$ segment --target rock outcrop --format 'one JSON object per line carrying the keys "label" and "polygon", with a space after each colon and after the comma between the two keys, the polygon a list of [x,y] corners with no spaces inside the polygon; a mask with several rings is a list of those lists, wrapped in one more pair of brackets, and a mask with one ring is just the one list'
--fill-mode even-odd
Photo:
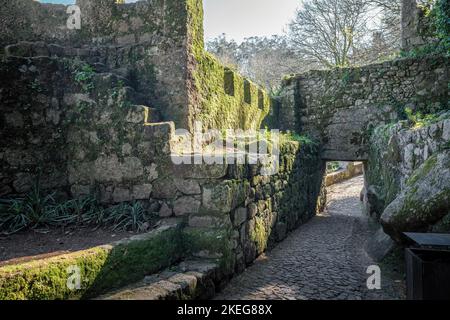
{"label": "rock outcrop", "polygon": [[449,232],[450,204],[449,200],[450,176],[449,168],[450,120],[447,112],[433,122],[419,127],[411,128],[407,122],[401,122],[395,125],[388,125],[377,128],[371,138],[369,160],[365,168],[365,179],[364,206],[366,213],[376,220],[380,220],[385,232],[397,242],[402,243],[404,239],[402,232]]}
{"label": "rock outcrop", "polygon": [[399,243],[403,240],[402,232],[424,232],[431,231],[434,225],[442,221],[443,218],[450,213],[450,150],[445,150],[430,157],[407,181],[405,188],[392,203],[388,205],[381,217],[381,222],[386,232]]}

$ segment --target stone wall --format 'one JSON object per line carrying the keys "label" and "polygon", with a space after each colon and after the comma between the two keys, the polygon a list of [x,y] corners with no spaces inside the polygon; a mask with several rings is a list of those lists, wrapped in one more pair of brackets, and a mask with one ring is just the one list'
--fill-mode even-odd
{"label": "stone wall", "polygon": [[[148,128],[144,127],[146,111],[151,112],[149,108],[139,105],[135,98],[139,96],[123,79],[111,73],[82,72],[84,81],[76,78],[87,64],[76,60],[44,57],[34,58],[26,58],[9,57],[0,65],[1,105],[0,123],[2,123],[0,152],[1,184],[0,196],[25,194],[38,182],[43,192],[56,192],[64,197],[72,196],[76,197],[96,192],[107,203],[112,203],[137,199],[148,199],[151,191],[147,184],[155,172],[154,164],[158,159],[158,155],[152,150],[164,144],[160,141],[168,137],[153,138],[145,133]],[[121,191],[126,186],[132,194],[125,197]]]}
{"label": "stone wall", "polygon": [[[95,191],[105,203],[114,203],[147,197],[152,188],[150,184],[158,174],[164,176],[166,159],[160,157],[169,153],[170,135],[158,131],[172,131],[173,125],[161,121],[173,122],[178,128],[191,130],[196,120],[202,121],[205,128],[226,129],[232,128],[258,129],[271,104],[270,98],[263,90],[224,66],[203,50],[203,9],[201,0],[172,1],[141,1],[131,4],[117,5],[114,0],[90,1],[78,0],[82,15],[82,30],[68,30],[65,26],[68,15],[65,6],[44,4],[29,0],[20,0],[3,4],[0,22],[3,31],[0,37],[0,99],[2,128],[0,149],[1,181],[0,196],[27,193],[38,179],[44,191],[56,191],[63,195],[78,196]],[[143,123],[149,123],[159,137],[147,136]]]}
{"label": "stone wall", "polygon": [[148,211],[156,213],[162,218],[176,217],[184,219],[186,227],[182,233],[184,243],[189,244],[185,254],[218,260],[226,277],[235,271],[240,271],[271,245],[285,238],[288,232],[310,219],[323,204],[325,195],[322,185],[325,164],[319,159],[318,147],[312,144],[301,145],[296,141],[282,143],[279,172],[272,176],[262,176],[259,165],[176,165],[171,159],[179,141],[173,122],[149,123],[153,109],[139,104],[139,94],[128,84],[128,80],[113,73],[88,72],[84,68],[89,65],[83,61],[54,57],[8,57],[0,67],[3,77],[0,77],[2,105],[0,120],[3,129],[0,134],[1,197],[24,196],[38,181],[44,194],[55,192],[62,198],[75,198],[87,195],[96,195],[103,204],[110,205],[137,200],[141,202]]}
{"label": "stone wall", "polygon": [[347,166],[343,169],[326,175],[325,182],[326,187],[328,187],[350,179],[359,176],[363,174],[363,163],[359,162],[351,162],[347,164]]}
{"label": "stone wall", "polygon": [[216,129],[220,130],[224,129],[235,128],[246,130],[261,128],[262,123],[272,106],[272,101],[270,96],[263,89],[247,79],[241,76],[233,69],[225,68],[221,65],[217,58],[206,52],[202,51],[195,60],[195,68],[193,73],[195,86],[198,90],[194,94],[194,100],[197,101],[193,117],[198,121],[201,121],[205,129]]}
{"label": "stone wall", "polygon": [[401,35],[402,39],[401,46],[403,50],[407,51],[424,45],[433,41],[427,29],[427,18],[423,10],[420,6],[429,5],[430,1],[418,0],[402,0],[401,15]]}
{"label": "stone wall", "polygon": [[323,159],[330,160],[353,161],[368,160],[368,143],[371,130],[379,125],[392,122],[402,118],[404,108],[409,106],[412,110],[427,113],[448,109],[449,93],[448,84],[449,57],[430,56],[425,58],[401,59],[357,68],[320,71],[313,71],[286,79],[279,101],[278,121],[281,128],[296,131],[318,139],[323,146]]}
{"label": "stone wall", "polygon": [[198,166],[195,172],[189,167],[175,167],[176,172],[183,169],[185,177],[190,177],[188,181],[182,182],[186,190],[196,190],[196,195],[179,194],[170,205],[174,215],[188,216],[188,226],[184,231],[187,243],[191,243],[191,253],[196,257],[219,259],[224,269],[230,273],[241,272],[268,248],[272,247],[278,242],[284,240],[288,233],[307,221],[323,208],[325,193],[323,182],[325,164],[319,160],[317,147],[313,145],[302,145],[293,141],[282,144],[279,172],[271,176],[260,175],[260,165],[234,165],[224,166],[224,170],[216,171],[221,167],[211,167],[201,175]]}
{"label": "stone wall", "polygon": [[188,73],[189,103],[191,111],[188,121],[189,127],[181,127],[192,131],[195,121],[201,121],[205,129],[214,129],[218,130],[229,129],[260,129],[262,121],[269,112],[271,105],[271,100],[265,90],[239,75],[232,67],[222,65],[217,58],[205,51],[204,40],[203,24],[204,16],[202,0],[187,0],[188,12],[188,63],[187,67]]}
{"label": "stone wall", "polygon": [[[434,225],[438,230],[440,223],[450,208],[448,201],[448,194],[446,200],[440,202],[435,199],[422,199],[419,204],[412,207],[419,212],[411,212],[394,222],[392,217],[400,218],[402,211],[399,202],[406,197],[402,194],[406,191],[409,201],[420,195],[417,191],[421,189],[422,180],[435,171],[436,176],[429,178],[434,181],[425,190],[427,196],[449,192],[448,177],[449,164],[438,166],[437,157],[444,157],[450,145],[450,121],[447,113],[438,122],[419,128],[411,128],[405,121],[395,125],[382,126],[376,129],[370,140],[370,156],[365,168],[365,193],[364,200],[366,213],[382,222],[387,232],[396,240],[402,239],[401,232],[430,231]],[[430,218],[417,222],[414,217],[426,217]],[[443,178],[448,182],[442,181],[444,185],[438,185]],[[412,225],[407,222],[416,221]],[[420,206],[430,206],[428,209]]]}
{"label": "stone wall", "polygon": [[291,141],[282,143],[278,175],[262,176],[260,165],[177,165],[171,159],[179,141],[173,122],[148,123],[153,109],[134,103],[135,92],[125,80],[112,73],[88,73],[88,81],[77,81],[76,76],[87,64],[69,59],[42,57],[29,58],[7,57],[7,63],[1,65],[2,74],[9,75],[1,78],[2,110],[0,121],[2,126],[0,159],[1,171],[1,197],[22,195],[29,192],[35,182],[39,182],[44,193],[57,192],[59,197],[74,198],[94,194],[106,205],[139,200],[148,211],[156,213],[162,218],[176,217],[184,219],[186,227],[182,233],[184,243],[189,244],[185,254],[218,260],[224,273],[224,279],[235,271],[241,271],[268,247],[284,238],[288,232],[310,219],[323,204],[325,195],[322,186],[325,163],[319,160],[318,146]]}
{"label": "stone wall", "polygon": [[189,113],[186,82],[187,76],[187,8],[179,1],[140,1],[136,3],[116,5],[114,0],[89,1],[85,0],[78,0],[76,4],[80,6],[82,22],[80,30],[68,30],[65,24],[69,16],[66,12],[66,6],[43,4],[30,0],[9,1],[2,10],[1,26],[4,31],[0,37],[1,52],[8,56],[45,56],[75,58],[81,59],[96,67],[99,71],[108,70],[131,79],[136,90],[143,94],[145,104],[159,109],[166,119],[173,120],[178,124],[187,127],[187,119]]}
{"label": "stone wall", "polygon": [[[284,239],[288,233],[311,218],[324,204],[325,194],[322,182],[326,164],[319,159],[319,148],[315,145],[290,141],[282,144],[279,172],[272,176],[262,176],[259,165],[175,165],[171,157],[181,139],[175,133],[175,127],[191,130],[196,120],[203,121],[204,128],[225,129],[259,129],[272,104],[265,91],[221,64],[203,49],[202,1],[198,0],[177,1],[173,0],[140,1],[134,4],[116,5],[113,0],[78,1],[82,11],[82,30],[70,31],[63,28],[67,17],[64,6],[40,4],[30,0],[19,0],[5,4],[0,19],[4,31],[0,37],[0,126],[0,197],[22,197],[38,183],[43,194],[55,193],[60,198],[75,198],[94,194],[105,206],[140,200],[149,212],[157,213],[162,218],[180,217],[186,222],[182,234],[184,243],[189,244],[185,255],[217,259],[227,275],[242,270],[267,248]],[[19,17],[16,22],[9,17]]]}
{"label": "stone wall", "polygon": [[192,131],[196,120],[202,121],[207,128],[225,129],[229,128],[258,129],[270,106],[270,99],[264,91],[219,63],[217,59],[205,53],[203,39],[203,6],[201,0],[160,0],[154,1],[144,0],[128,4],[115,4],[115,0],[104,0],[98,1],[78,0],[77,5],[81,8],[81,30],[70,30],[65,26],[69,16],[66,12],[66,6],[45,4],[30,0],[20,0],[6,3],[2,8],[0,44],[0,55],[25,57],[42,56],[72,58],[84,60],[101,72],[108,71],[129,79],[134,89],[142,95],[142,104],[157,108],[165,121],[174,121],[177,127]]}

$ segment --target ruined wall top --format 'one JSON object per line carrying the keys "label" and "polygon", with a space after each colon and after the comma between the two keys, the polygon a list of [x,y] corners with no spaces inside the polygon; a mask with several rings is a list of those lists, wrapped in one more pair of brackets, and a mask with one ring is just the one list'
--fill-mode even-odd
{"label": "ruined wall top", "polygon": [[186,1],[172,0],[144,0],[128,4],[116,4],[116,0],[77,0],[76,5],[80,8],[81,28],[72,29],[68,28],[67,24],[72,12],[68,10],[68,6],[57,4],[44,4],[31,0],[14,0],[2,4],[2,18],[0,22],[1,33],[0,42],[1,46],[22,41],[41,41],[69,45],[74,47],[95,44],[127,44],[151,38],[168,38],[173,40],[186,39],[188,15]]}
{"label": "ruined wall top", "polygon": [[402,0],[401,20],[402,42],[401,40],[402,49],[408,51],[416,47],[421,46],[431,41],[430,37],[427,33],[427,18],[425,14],[424,8],[432,6],[435,1],[433,0]]}
{"label": "ruined wall top", "polygon": [[369,140],[372,130],[380,125],[394,122],[405,117],[404,112],[405,108],[424,114],[437,113],[448,109],[449,93],[448,86],[450,58],[443,56],[430,56],[426,57],[400,59],[377,64],[352,68],[308,72],[286,80],[280,97],[279,126],[282,130],[293,130],[306,135],[320,142],[322,146],[322,158],[326,160],[353,161],[366,161],[368,154]]}

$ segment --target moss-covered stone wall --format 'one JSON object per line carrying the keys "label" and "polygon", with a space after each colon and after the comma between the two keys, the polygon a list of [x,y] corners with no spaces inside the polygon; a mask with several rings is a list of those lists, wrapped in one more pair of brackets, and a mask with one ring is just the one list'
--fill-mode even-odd
{"label": "moss-covered stone wall", "polygon": [[196,89],[195,98],[196,104],[193,110],[193,118],[197,121],[201,121],[205,129],[231,129],[256,130],[260,129],[263,120],[269,112],[271,105],[271,98],[263,89],[241,76],[236,72],[224,66],[213,56],[206,52],[201,52],[195,59],[193,74],[193,81]]}
{"label": "moss-covered stone wall", "polygon": [[[89,1],[85,0],[78,0],[77,4],[81,11],[81,30],[69,30],[66,26],[67,19],[66,6],[45,4],[30,0],[20,0],[6,3],[2,11],[1,27],[4,31],[0,36],[0,55],[27,57],[44,56],[66,58],[77,58],[87,62],[102,72],[106,70],[130,79],[133,87],[142,97],[142,104],[158,109],[164,121],[174,121],[177,128],[193,130],[194,121],[203,121],[205,128],[226,129],[236,128],[247,129],[258,129],[269,110],[272,101],[265,91],[219,63],[217,59],[207,53],[204,48],[203,31],[203,0],[168,1],[164,0],[150,1],[144,0],[128,4],[116,4],[114,0]],[[231,81],[225,80],[227,74],[231,75]],[[244,95],[244,87],[250,91]],[[16,20],[9,17],[19,17]]]}
{"label": "moss-covered stone wall", "polygon": [[22,41],[28,41],[32,42],[39,41],[74,47],[81,47],[89,45],[113,44],[122,45],[135,43],[155,37],[166,37],[174,40],[185,39],[187,26],[187,7],[185,1],[167,0],[161,0],[151,1],[143,0],[127,4],[116,4],[116,0],[77,0],[76,4],[81,10],[81,29],[67,29],[67,22],[70,16],[67,12],[67,6],[63,5],[45,4],[31,0],[7,1],[2,7],[2,14],[5,18],[1,20],[2,32],[0,43],[3,47],[10,44]]}
{"label": "moss-covered stone wall", "polygon": [[284,83],[284,88],[280,98],[279,121],[285,128],[307,134],[320,140],[323,146],[323,158],[331,160],[367,160],[368,156],[370,134],[375,127],[402,119],[406,107],[412,108],[413,112],[432,113],[449,109],[449,58],[444,56],[429,56],[427,57],[394,60],[383,63],[348,69],[337,69],[325,71],[314,71],[304,74],[287,78]]}
{"label": "moss-covered stone wall", "polygon": [[[42,258],[14,264],[0,266],[0,300],[59,300],[95,298],[99,295],[140,280],[146,275],[151,274],[171,265],[183,256],[184,252],[180,231],[176,223],[164,225],[149,233],[111,244],[73,253],[64,254],[49,258]],[[70,279],[79,276],[79,287]],[[79,270],[79,274],[74,273]]]}
{"label": "moss-covered stone wall", "polygon": [[[64,26],[67,15],[65,6],[44,4],[29,0],[6,3],[1,13],[4,32],[0,35],[1,51],[0,79],[2,87],[0,120],[3,124],[0,162],[2,170],[0,196],[26,193],[38,179],[44,190],[53,190],[66,195],[79,196],[94,192],[107,204],[148,198],[152,191],[152,183],[158,179],[164,179],[170,151],[170,135],[159,132],[174,127],[161,121],[172,121],[177,128],[192,130],[194,121],[202,121],[205,128],[226,129],[230,128],[259,129],[271,105],[270,97],[260,88],[220,64],[217,59],[205,52],[203,41],[203,6],[201,0],[177,1],[141,1],[131,4],[118,5],[112,0],[93,1],[78,0],[82,16],[82,30],[67,30]],[[145,131],[154,131],[159,137],[146,135]],[[144,129],[144,122],[153,124]],[[11,16],[19,17],[17,21],[11,20]]]}
{"label": "moss-covered stone wall", "polygon": [[203,0],[187,0],[188,10],[188,69],[190,116],[189,130],[195,121],[201,121],[205,129],[215,129],[219,130],[226,129],[260,129],[263,120],[268,114],[272,104],[271,99],[264,89],[244,78],[231,68],[223,65],[212,55],[206,52],[204,47],[203,28]]}
{"label": "moss-covered stone wall", "polygon": [[395,124],[385,125],[376,128],[370,139],[370,149],[368,161],[365,168],[365,177],[366,181],[365,190],[365,209],[367,213],[374,218],[379,219],[388,205],[407,187],[408,181],[425,162],[434,155],[447,148],[450,140],[450,120],[444,119],[420,128],[411,128],[406,121]]}
{"label": "moss-covered stone wall", "polygon": [[400,243],[405,241],[404,232],[437,232],[445,233],[450,232],[448,221],[450,210],[449,196],[450,188],[450,163],[448,159],[450,135],[450,127],[449,112],[437,117],[429,123],[413,126],[407,121],[377,127],[371,137],[369,157],[365,167],[364,209],[366,213],[381,223],[385,231],[391,238]]}
{"label": "moss-covered stone wall", "polygon": [[260,173],[261,165],[228,165],[224,175],[219,179],[193,179],[202,186],[198,199],[197,211],[187,215],[189,225],[184,231],[190,245],[190,253],[196,257],[218,259],[226,275],[241,272],[261,254],[286,238],[289,232],[294,230],[314,216],[318,210],[323,210],[321,198],[325,196],[323,191],[324,163],[320,160],[317,146],[291,141],[282,144],[280,158],[279,170],[276,174],[267,176]]}
{"label": "moss-covered stone wall", "polygon": [[[75,198],[93,194],[106,205],[140,200],[147,211],[158,214],[162,218],[180,217],[187,225],[180,236],[187,245],[182,251],[194,256],[218,260],[225,275],[241,270],[265,250],[315,214],[323,180],[324,164],[319,158],[318,146],[291,141],[282,144],[279,172],[272,176],[262,176],[257,165],[176,165],[170,158],[181,138],[175,135],[175,128],[192,130],[195,121],[202,121],[204,129],[259,129],[272,104],[270,97],[262,89],[221,64],[204,50],[202,0],[177,1],[173,0],[140,1],[134,4],[118,6],[111,0],[76,2],[88,13],[84,18],[85,30],[58,33],[56,27],[62,18],[65,7],[38,4],[30,0],[19,0],[14,4],[8,3],[4,12],[14,15],[22,9],[28,12],[23,21],[23,32],[13,37],[17,24],[6,19],[5,34],[1,36],[0,93],[0,180],[0,197],[16,197],[25,195],[37,181],[43,194],[56,193],[63,198]],[[37,265],[30,277],[22,268],[14,281],[1,284],[7,287],[20,281],[23,285],[24,296],[9,296],[11,290],[5,289],[7,298],[78,298],[60,288],[62,282],[58,279],[56,288],[27,288],[34,278],[39,285],[47,275],[62,271]],[[79,259],[75,256],[67,259],[89,264],[95,271],[88,276],[90,282],[111,254],[101,248]],[[178,253],[167,248],[169,258],[178,259]],[[32,27],[36,22],[44,31],[38,34]],[[54,14],[55,19],[46,19],[48,14]]]}
{"label": "moss-covered stone wall", "polygon": [[99,73],[94,71],[88,63],[75,59],[49,57],[29,58],[7,57],[0,66],[2,92],[0,121],[2,125],[0,151],[1,182],[0,196],[26,194],[37,182],[44,193],[54,192],[63,197],[76,197],[91,194],[97,194],[104,203],[116,203],[134,200],[148,200],[152,191],[151,183],[163,170],[158,163],[169,162],[170,146],[170,132],[163,134],[165,130],[171,130],[173,125],[165,123],[144,125],[151,118],[153,109],[139,104],[139,96],[127,80],[112,73]]}
{"label": "moss-covered stone wall", "polygon": [[2,8],[0,23],[3,31],[0,37],[0,56],[33,57],[40,56],[66,58],[75,58],[85,61],[101,72],[111,72],[131,80],[133,88],[143,97],[141,103],[158,109],[165,119],[175,121],[178,126],[187,127],[187,119],[189,115],[187,87],[187,7],[184,1],[167,0],[149,1],[145,0],[127,4],[116,4],[114,0],[104,0],[98,1],[78,0],[77,4],[81,11],[81,30],[69,30],[66,25],[69,16],[66,12],[67,7],[63,5],[42,4],[31,0],[8,1]]}

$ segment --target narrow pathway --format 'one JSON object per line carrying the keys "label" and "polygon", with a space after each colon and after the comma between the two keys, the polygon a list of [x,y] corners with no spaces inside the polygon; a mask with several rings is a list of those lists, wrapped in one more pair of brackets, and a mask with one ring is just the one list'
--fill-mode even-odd
{"label": "narrow pathway", "polygon": [[329,203],[327,210],[324,214],[317,216],[294,232],[283,242],[266,255],[260,258],[242,274],[234,278],[217,298],[225,300],[240,300],[251,299],[272,300],[287,299],[291,300],[320,299],[349,299],[353,300],[372,299],[397,299],[400,295],[396,291],[391,280],[382,277],[382,290],[371,291],[367,289],[366,283],[368,276],[366,272],[368,267],[375,264],[367,255],[364,250],[364,244],[372,233],[368,225],[368,221],[362,214],[360,199],[360,192],[363,186],[363,177],[361,176],[328,188]]}

